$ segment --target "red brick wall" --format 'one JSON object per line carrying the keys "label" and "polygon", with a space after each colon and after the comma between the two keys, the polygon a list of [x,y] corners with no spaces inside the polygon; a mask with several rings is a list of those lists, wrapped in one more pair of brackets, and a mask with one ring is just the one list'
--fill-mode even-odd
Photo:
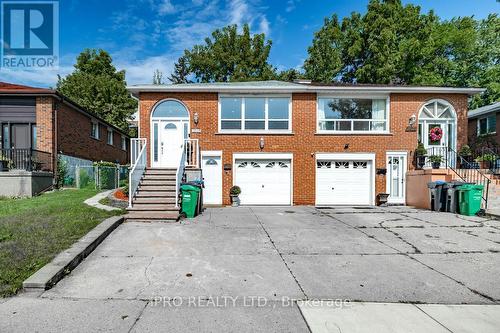
{"label": "red brick wall", "polygon": [[55,166],[56,158],[54,146],[55,145],[54,114],[54,101],[53,97],[47,96],[42,97],[36,97],[36,108],[35,106],[36,114],[37,138],[37,144],[34,148],[41,151],[47,152],[52,154],[52,166]]}
{"label": "red brick wall", "polygon": [[[191,113],[191,128],[201,128],[201,133],[191,133],[191,137],[200,139],[200,150],[223,150],[223,164],[233,164],[233,153],[250,152],[259,152],[259,139],[263,136],[265,140],[265,147],[261,152],[284,152],[293,153],[294,162],[293,169],[293,198],[294,204],[315,204],[315,152],[344,152],[348,153],[361,152],[376,154],[376,168],[385,168],[386,151],[408,151],[409,161],[413,160],[413,151],[417,144],[417,132],[406,132],[408,120],[412,114],[418,115],[419,108],[428,100],[434,98],[442,98],[448,100],[455,108],[458,114],[458,146],[467,141],[467,95],[396,94],[391,94],[390,113],[390,134],[382,135],[316,135],[316,93],[292,94],[292,134],[276,135],[242,135],[218,134],[218,95],[214,93],[141,93],[140,98],[140,137],[147,138],[150,147],[150,115],[155,103],[166,98],[175,98],[185,103]],[[232,186],[232,171],[223,174],[223,193],[224,205],[229,203],[228,189]],[[385,192],[385,176],[376,176],[376,193]],[[199,125],[196,127],[192,121],[193,112],[199,113]],[[345,144],[349,144],[349,148],[344,150]],[[148,148],[148,164],[150,160]],[[410,162],[409,169],[413,168]]]}
{"label": "red brick wall", "polygon": [[108,161],[112,162],[119,161],[120,165],[128,163],[129,153],[121,149],[121,136],[118,132],[114,131],[114,136],[113,145],[107,145],[107,126],[101,123],[99,127],[100,131],[100,140],[91,138],[91,118],[88,116],[59,102],[59,107],[57,115],[58,129],[57,133],[58,141],[58,151],[63,153],[63,154],[94,161]]}

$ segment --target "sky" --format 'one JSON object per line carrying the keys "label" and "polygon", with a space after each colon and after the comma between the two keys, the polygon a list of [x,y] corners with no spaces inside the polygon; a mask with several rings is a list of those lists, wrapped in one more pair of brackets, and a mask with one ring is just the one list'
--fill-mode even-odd
{"label": "sky", "polygon": [[[56,70],[14,71],[0,70],[0,81],[44,87],[53,87],[57,80],[57,74],[64,76],[72,71],[77,56],[84,48],[102,48],[110,53],[117,68],[125,70],[128,84],[151,83],[154,70],[159,69],[167,77],[171,72],[174,64],[185,48],[190,48],[195,44],[200,43],[215,29],[231,24],[249,23],[253,33],[264,33],[273,43],[269,61],[279,69],[300,68],[307,55],[307,48],[311,44],[314,33],[322,26],[324,18],[336,13],[340,18],[347,16],[354,11],[365,13],[368,0],[275,0],[269,1],[253,0],[60,0],[60,67]],[[404,4],[411,3],[421,6],[423,13],[432,10],[443,19],[449,19],[456,16],[468,16],[472,15],[476,18],[484,18],[490,13],[500,13],[500,0],[403,0]]]}

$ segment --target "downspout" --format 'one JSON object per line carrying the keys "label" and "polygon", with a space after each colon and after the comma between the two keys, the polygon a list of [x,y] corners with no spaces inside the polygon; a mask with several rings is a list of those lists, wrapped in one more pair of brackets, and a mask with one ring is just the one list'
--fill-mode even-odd
{"label": "downspout", "polygon": [[[58,110],[59,106],[58,102],[54,99],[54,121],[53,131],[54,133],[54,150],[53,148],[54,155],[53,160],[54,158],[54,180],[56,180],[58,176],[58,124]],[[63,97],[61,97],[61,102],[63,101]]]}

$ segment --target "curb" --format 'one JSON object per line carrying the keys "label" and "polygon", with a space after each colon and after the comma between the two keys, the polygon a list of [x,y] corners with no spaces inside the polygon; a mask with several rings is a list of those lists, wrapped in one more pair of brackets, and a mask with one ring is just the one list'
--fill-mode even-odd
{"label": "curb", "polygon": [[60,253],[49,263],[44,266],[23,282],[23,289],[26,291],[41,291],[50,289],[67,274],[81,263],[107,236],[123,222],[123,216],[115,216],[107,219],[102,222],[80,239],[68,249]]}

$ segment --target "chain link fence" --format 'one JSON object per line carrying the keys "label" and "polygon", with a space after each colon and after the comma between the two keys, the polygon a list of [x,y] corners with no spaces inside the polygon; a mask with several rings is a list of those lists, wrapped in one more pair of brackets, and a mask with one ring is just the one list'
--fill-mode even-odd
{"label": "chain link fence", "polygon": [[59,154],[61,160],[66,164],[66,175],[64,179],[64,187],[87,188],[93,188],[102,190],[113,189],[126,186],[128,182],[128,166],[116,165],[101,165],[92,161]]}

